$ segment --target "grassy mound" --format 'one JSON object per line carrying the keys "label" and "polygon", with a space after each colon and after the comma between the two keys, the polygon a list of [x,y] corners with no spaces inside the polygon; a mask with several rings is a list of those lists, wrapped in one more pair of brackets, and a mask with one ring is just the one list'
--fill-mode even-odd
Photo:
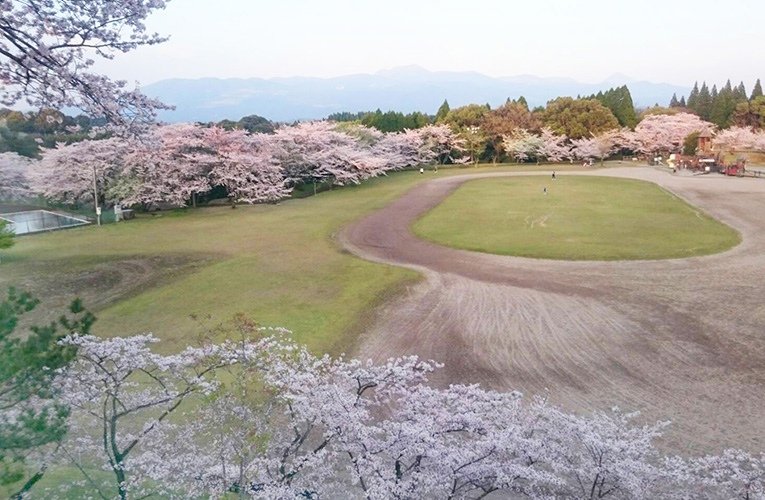
{"label": "grassy mound", "polygon": [[421,218],[414,226],[415,233],[422,238],[444,245],[481,252],[525,257],[570,260],[646,260],[690,257],[722,252],[738,244],[740,237],[736,231],[720,223],[652,183],[632,180],[566,175],[553,180],[548,177],[521,177],[479,180],[466,183],[440,205]]}

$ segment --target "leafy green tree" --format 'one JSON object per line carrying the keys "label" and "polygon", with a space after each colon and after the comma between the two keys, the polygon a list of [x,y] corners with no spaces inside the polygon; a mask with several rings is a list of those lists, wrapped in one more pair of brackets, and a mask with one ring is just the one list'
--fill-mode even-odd
{"label": "leafy green tree", "polygon": [[752,127],[758,129],[765,129],[765,96],[758,96],[748,102],[739,103],[736,107],[733,119],[733,123],[738,126],[745,127]]}
{"label": "leafy green tree", "polygon": [[619,123],[612,111],[594,99],[575,99],[568,97],[562,97],[548,102],[546,108],[541,114],[542,124],[551,129],[556,135],[564,135],[573,140],[600,135],[603,132],[614,129],[619,127]]}
{"label": "leafy green tree", "polygon": [[11,231],[6,228],[8,223],[4,220],[0,220],[0,249],[9,248],[14,245],[15,241],[15,234]]}
{"label": "leafy green tree", "polygon": [[439,108],[436,113],[434,123],[439,123],[443,122],[450,111],[450,107],[446,98],[443,103]]}
{"label": "leafy green tree", "polygon": [[678,108],[664,107],[656,105],[652,107],[647,108],[642,111],[640,116],[641,120],[647,116],[652,115],[673,115],[685,112],[684,110]]}
{"label": "leafy green tree", "polygon": [[240,119],[238,123],[239,128],[246,130],[251,133],[264,133],[271,134],[275,131],[273,124],[267,119],[258,115],[248,115]]}
{"label": "leafy green tree", "polygon": [[226,130],[233,130],[237,128],[238,124],[238,123],[232,120],[228,119],[224,119],[217,123],[216,125]]}
{"label": "leafy green tree", "polygon": [[11,131],[15,132],[32,133],[35,131],[34,126],[34,119],[28,119],[27,115],[19,111],[13,111],[5,117],[6,128]]}
{"label": "leafy green tree", "polygon": [[388,111],[384,113],[379,109],[372,113],[368,113],[362,118],[361,123],[367,126],[374,127],[383,132],[396,132],[404,130],[406,128],[405,117],[402,112]]}
{"label": "leafy green tree", "polygon": [[483,124],[481,128],[487,140],[486,153],[492,162],[496,163],[503,157],[504,151],[503,143],[504,137],[511,134],[517,129],[522,129],[536,132],[540,127],[535,115],[531,113],[525,100],[521,97],[517,101],[509,100],[503,105],[485,114]]}
{"label": "leafy green tree", "polygon": [[701,132],[693,132],[687,136],[684,140],[683,145],[683,155],[690,156],[694,156],[698,147],[698,138]]}
{"label": "leafy green tree", "polygon": [[405,116],[405,128],[412,130],[422,128],[426,126],[431,124],[431,120],[429,116],[423,113],[419,112],[414,112]]}
{"label": "leafy green tree", "polygon": [[[5,299],[0,304],[0,484],[6,485],[21,482],[27,476],[25,462],[30,452],[39,447],[60,441],[66,430],[66,419],[69,409],[53,402],[54,393],[51,387],[51,381],[57,369],[66,365],[73,360],[76,353],[74,348],[61,346],[57,343],[63,336],[74,333],[88,334],[96,318],[84,309],[79,299],[74,300],[70,307],[71,317],[63,316],[56,322],[43,327],[31,326],[26,334],[19,335],[16,331],[21,316],[33,310],[39,301],[26,292],[17,292],[14,288],[10,288]],[[43,475],[46,469],[45,465],[28,478],[12,498],[21,498]]]}
{"label": "leafy green tree", "polygon": [[477,163],[479,157],[482,157],[488,146],[488,138],[485,132],[484,127],[486,118],[490,111],[485,105],[471,104],[450,110],[443,122],[444,123],[451,126],[453,130],[457,131],[466,142],[471,158],[472,163]]}

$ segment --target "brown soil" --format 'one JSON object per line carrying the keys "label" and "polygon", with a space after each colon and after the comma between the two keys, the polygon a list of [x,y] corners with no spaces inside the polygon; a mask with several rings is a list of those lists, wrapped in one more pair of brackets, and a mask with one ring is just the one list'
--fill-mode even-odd
{"label": "brown soil", "polygon": [[19,329],[32,324],[44,324],[55,320],[62,314],[66,313],[69,305],[75,297],[79,297],[87,309],[95,312],[119,301],[136,295],[145,290],[176,279],[210,263],[213,257],[177,255],[167,256],[135,256],[96,263],[86,262],[39,261],[18,266],[15,273],[0,276],[0,292],[5,293],[4,289],[9,285],[30,292],[42,302],[32,313],[25,315]]}
{"label": "brown soil", "polygon": [[409,229],[413,222],[466,181],[488,175],[443,178],[418,186],[393,204],[344,229],[339,238],[349,250],[366,259],[414,268],[422,272],[426,279],[380,309],[372,328],[365,334],[358,355],[378,360],[410,353],[445,363],[435,383],[478,383],[496,389],[517,389],[528,395],[547,393],[553,403],[571,411],[584,412],[618,406],[628,411],[639,410],[647,420],[673,420],[662,446],[677,452],[715,452],[730,446],[756,451],[765,449],[765,186],[764,180],[728,178],[715,174],[694,177],[674,175],[656,169],[628,167],[581,174],[638,178],[656,183],[741,232],[744,241],[733,250],[713,256],[659,261],[570,262],[488,255],[443,247],[417,239]]}

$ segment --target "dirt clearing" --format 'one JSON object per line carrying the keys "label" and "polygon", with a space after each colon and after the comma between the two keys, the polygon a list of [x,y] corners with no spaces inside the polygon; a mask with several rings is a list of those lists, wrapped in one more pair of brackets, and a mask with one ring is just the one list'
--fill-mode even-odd
{"label": "dirt clearing", "polygon": [[655,169],[631,167],[565,175],[606,175],[652,181],[741,232],[744,242],[726,253],[705,257],[656,261],[568,262],[489,255],[447,248],[419,240],[408,230],[413,221],[475,175],[440,179],[419,186],[389,206],[346,228],[340,236],[347,249],[366,259],[415,268],[427,278],[379,310],[375,324],[364,337],[357,354],[379,360],[412,353],[446,363],[436,383],[480,383],[496,389],[517,389],[529,395],[547,392],[553,402],[571,411],[584,412],[618,405],[627,411],[640,410],[647,420],[673,420],[663,445],[676,452],[714,452],[731,445],[759,452],[765,447],[765,180],[728,178],[716,174],[696,177],[673,175]]}

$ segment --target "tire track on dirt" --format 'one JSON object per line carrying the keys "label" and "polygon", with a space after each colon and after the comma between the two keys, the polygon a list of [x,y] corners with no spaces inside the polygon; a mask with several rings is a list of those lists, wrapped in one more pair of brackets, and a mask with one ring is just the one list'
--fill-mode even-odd
{"label": "tire track on dirt", "polygon": [[765,311],[765,182],[754,179],[673,176],[653,169],[632,167],[577,174],[625,177],[651,181],[741,232],[743,242],[728,252],[712,256],[657,261],[585,262],[552,261],[482,254],[443,247],[417,239],[409,229],[414,220],[448,196],[463,183],[476,178],[511,174],[471,175],[439,179],[420,185],[387,207],[344,229],[339,237],[346,248],[365,259],[414,268],[427,278],[404,295],[383,306],[359,347],[359,356],[380,360],[408,353],[445,363],[434,384],[477,383],[493,388],[519,390],[529,395],[547,392],[553,402],[571,411],[585,412],[617,405],[629,410],[641,410],[647,420],[668,419],[674,422],[665,440],[668,449],[685,452],[717,451],[727,445],[762,451],[765,444],[765,334],[763,327]]}

